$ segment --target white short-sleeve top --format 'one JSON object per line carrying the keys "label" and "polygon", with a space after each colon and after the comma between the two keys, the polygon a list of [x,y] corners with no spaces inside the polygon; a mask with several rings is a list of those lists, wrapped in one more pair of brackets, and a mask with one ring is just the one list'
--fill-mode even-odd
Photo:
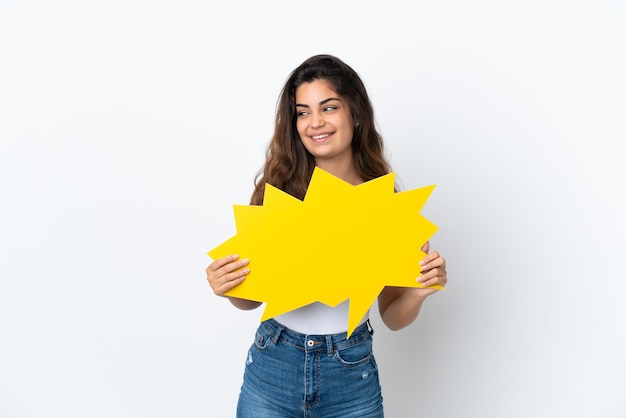
{"label": "white short-sleeve top", "polygon": [[[334,307],[331,307],[318,301],[275,317],[275,320],[294,331],[308,335],[324,335],[340,333],[347,331],[349,304],[349,299]],[[365,322],[369,316],[369,310],[360,321],[359,325]]]}

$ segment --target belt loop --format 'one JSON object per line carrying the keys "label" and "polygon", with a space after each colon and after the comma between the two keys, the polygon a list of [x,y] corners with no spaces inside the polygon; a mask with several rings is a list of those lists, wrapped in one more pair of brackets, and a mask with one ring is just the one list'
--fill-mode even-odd
{"label": "belt loop", "polygon": [[366,321],[368,331],[372,336],[374,332],[372,325],[371,327],[370,321],[368,318]]}
{"label": "belt loop", "polygon": [[326,340],[327,348],[327,353],[329,356],[333,354],[334,350],[332,339],[332,335],[327,335],[325,336]]}
{"label": "belt loop", "polygon": [[284,329],[284,327],[280,324],[277,321],[276,323],[277,327],[274,334],[272,335],[271,340],[274,344],[276,344],[280,335]]}

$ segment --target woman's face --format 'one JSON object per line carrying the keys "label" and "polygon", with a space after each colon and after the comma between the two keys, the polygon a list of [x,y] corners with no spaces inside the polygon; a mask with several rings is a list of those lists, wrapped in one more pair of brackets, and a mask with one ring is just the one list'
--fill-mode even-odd
{"label": "woman's face", "polygon": [[325,80],[315,80],[311,82],[301,84],[296,90],[295,97],[297,118],[296,125],[300,139],[307,150],[315,157],[316,165],[324,165],[324,163],[340,163],[352,160],[351,144],[354,130],[354,123],[347,100],[337,94]]}

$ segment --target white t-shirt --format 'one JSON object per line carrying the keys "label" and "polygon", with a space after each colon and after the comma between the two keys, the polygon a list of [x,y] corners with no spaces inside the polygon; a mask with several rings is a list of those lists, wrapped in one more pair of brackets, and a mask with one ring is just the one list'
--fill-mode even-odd
{"label": "white t-shirt", "polygon": [[[278,322],[294,331],[308,335],[323,335],[341,333],[347,331],[349,304],[349,299],[334,307],[331,307],[319,302],[315,302],[305,306],[275,317],[273,318]],[[360,322],[359,325],[365,322],[369,316],[369,309]]]}

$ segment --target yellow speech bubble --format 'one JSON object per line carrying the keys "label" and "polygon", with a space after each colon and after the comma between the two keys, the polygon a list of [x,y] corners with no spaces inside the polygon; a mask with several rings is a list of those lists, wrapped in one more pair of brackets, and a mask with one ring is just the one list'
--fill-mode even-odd
{"label": "yellow speech bubble", "polygon": [[[423,287],[416,279],[420,274],[419,261],[427,255],[420,248],[437,230],[436,226],[419,213],[435,186],[431,186],[395,193],[394,188],[394,172],[354,186],[316,167],[304,200],[300,200],[268,184],[265,189],[263,206],[233,205],[237,234],[207,253],[211,258],[216,259],[235,253],[249,260],[250,272],[241,284],[227,292],[226,295],[267,303],[261,320],[265,320],[315,302],[320,302],[333,307],[350,298],[347,336],[352,333],[385,286]],[[440,289],[444,287],[437,285],[428,287]]]}

